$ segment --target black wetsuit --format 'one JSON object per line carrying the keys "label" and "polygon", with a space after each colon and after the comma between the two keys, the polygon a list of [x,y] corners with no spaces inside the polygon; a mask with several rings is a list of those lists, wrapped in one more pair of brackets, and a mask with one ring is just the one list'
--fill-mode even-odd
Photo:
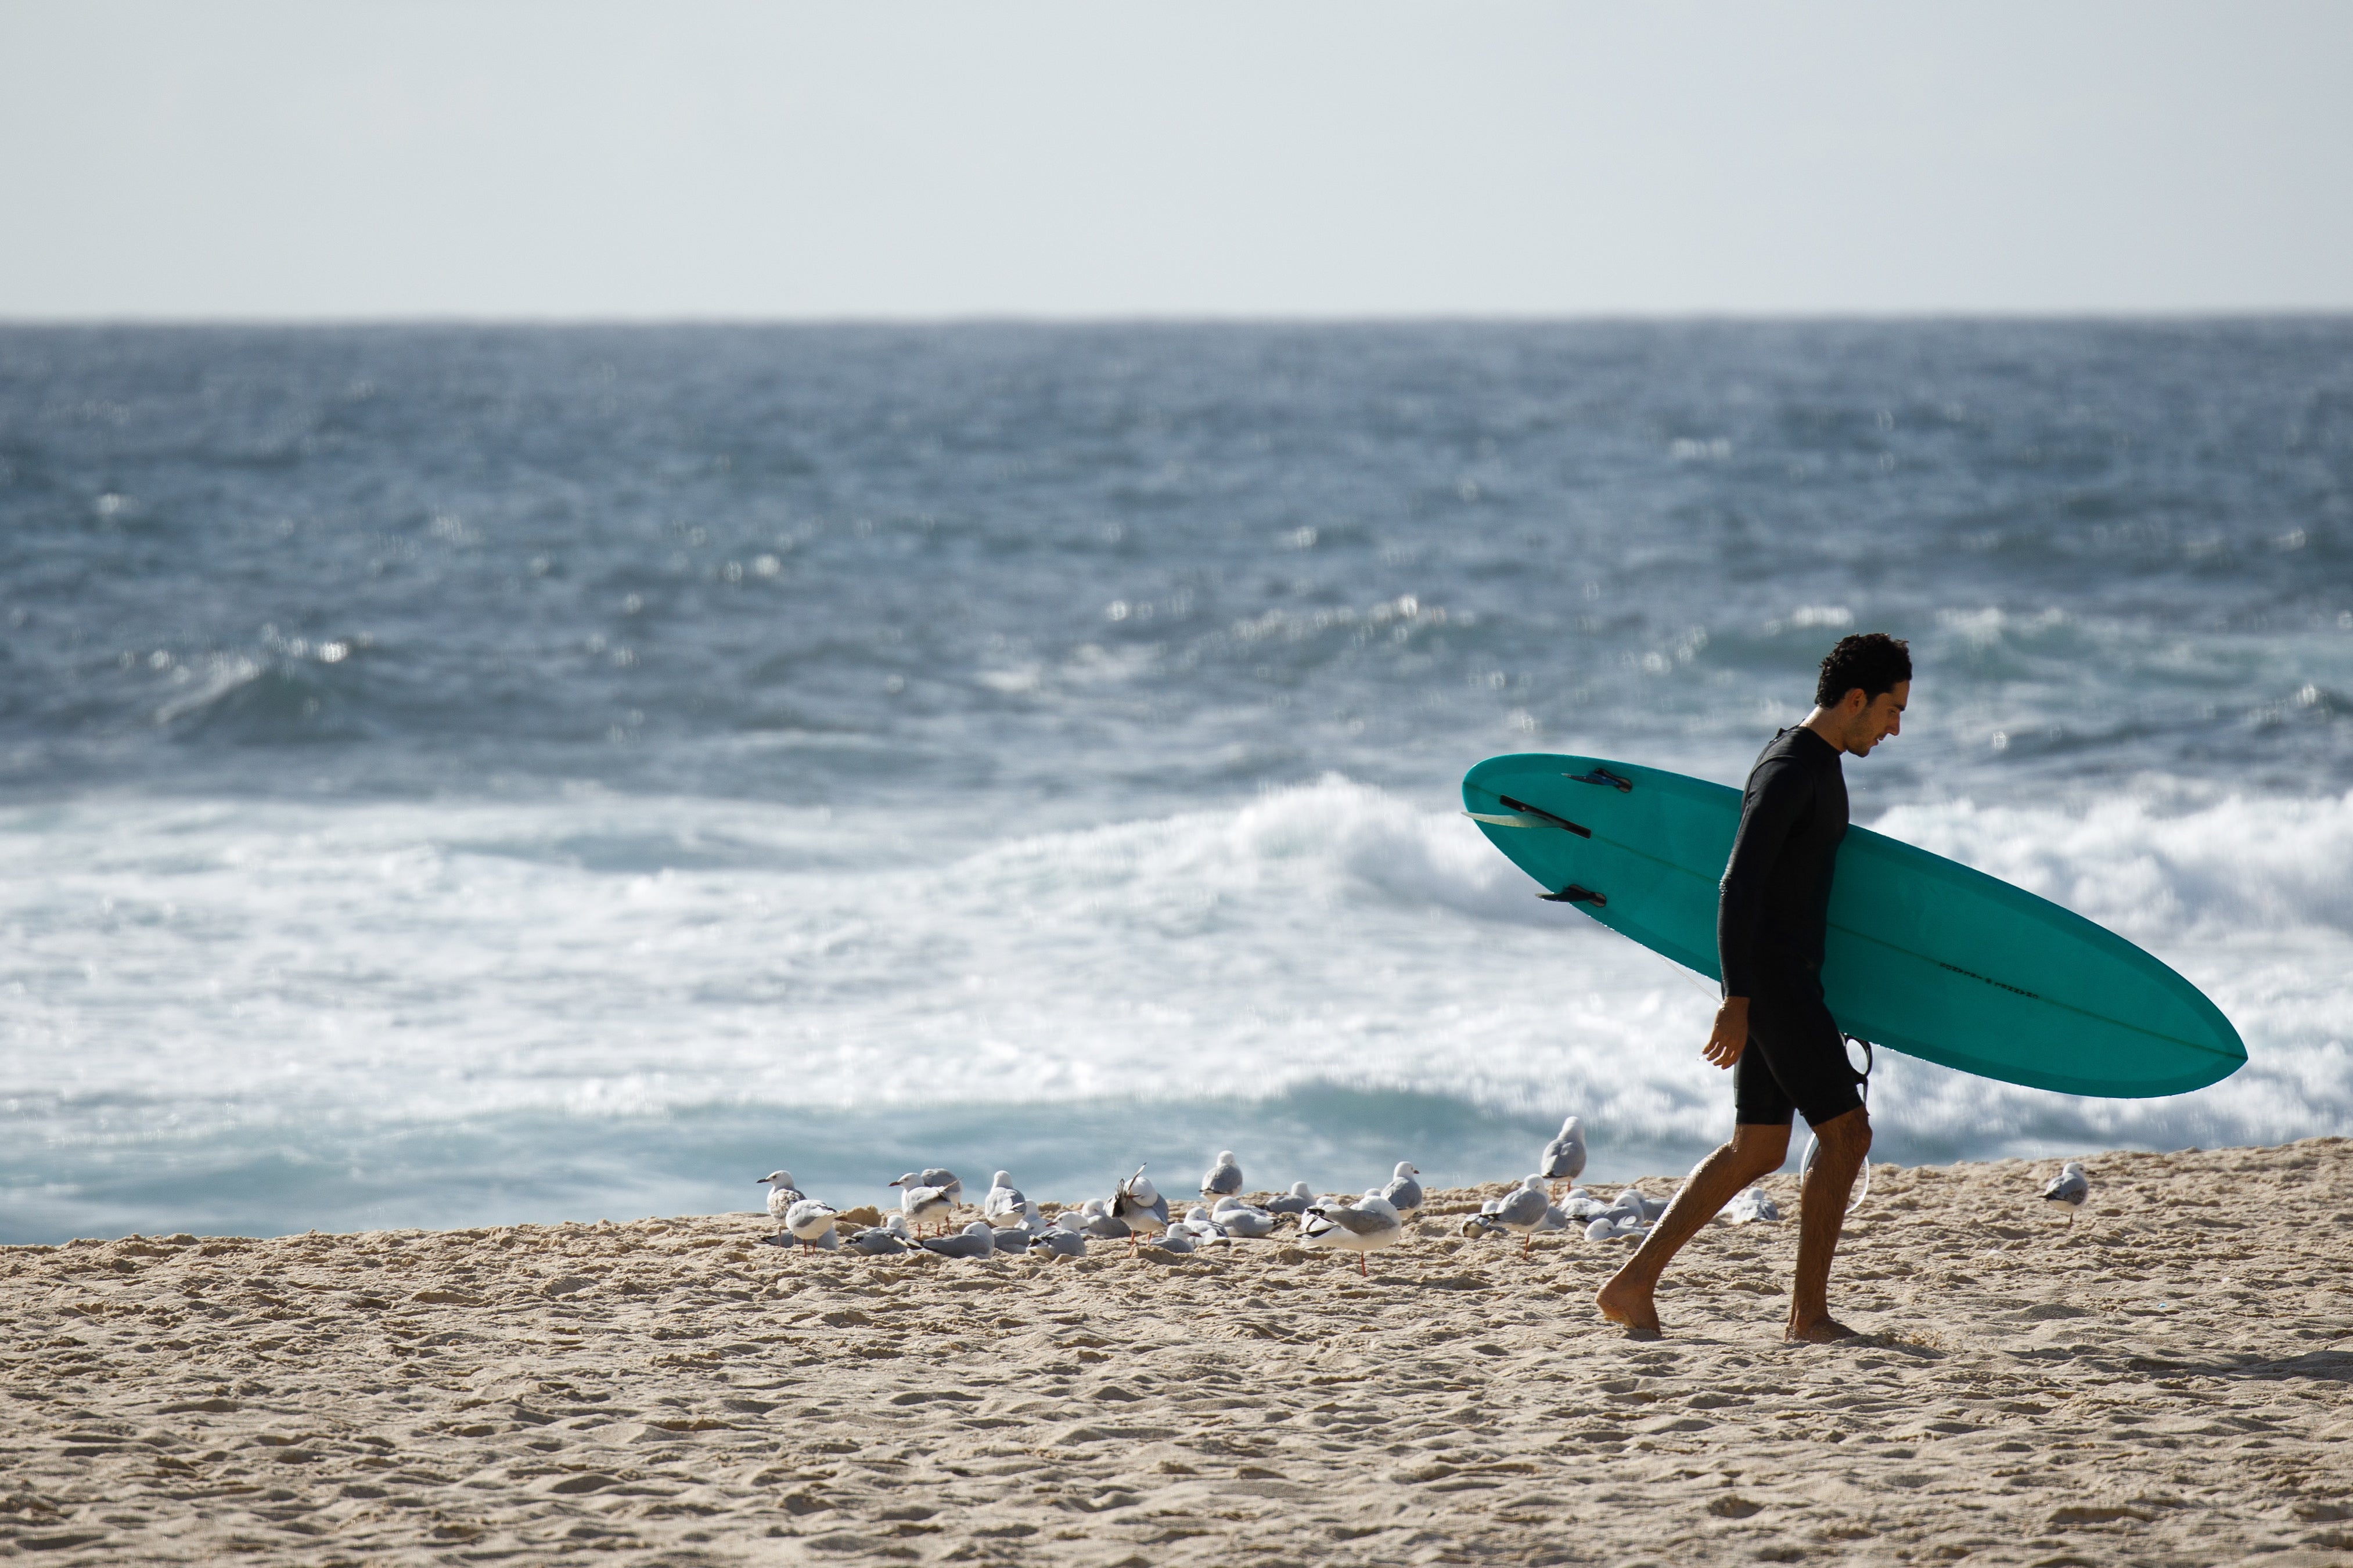
{"label": "black wetsuit", "polygon": [[1737,1122],[1788,1125],[1795,1110],[1815,1127],[1862,1104],[1841,1036],[1823,1000],[1820,978],[1827,913],[1836,855],[1850,821],[1839,752],[1810,729],[1784,729],[1761,752],[1746,781],[1738,830],[1719,891],[1717,937],[1725,994],[1749,998],[1749,1040],[1734,1071]]}

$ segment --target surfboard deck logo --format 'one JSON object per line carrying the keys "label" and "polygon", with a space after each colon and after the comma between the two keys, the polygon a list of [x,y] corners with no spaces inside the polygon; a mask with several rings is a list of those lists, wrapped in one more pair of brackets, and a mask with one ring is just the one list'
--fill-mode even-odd
{"label": "surfboard deck logo", "polygon": [[[2096,923],[2005,881],[1868,829],[1851,826],[1840,849],[1831,900],[1822,977],[1827,1005],[1844,1032],[1880,1047],[2001,1081],[2078,1095],[2141,1099],[2189,1091],[2225,1079],[2247,1060],[2241,1037],[2211,1000],[2160,960]],[[1603,758],[1522,752],[1482,761],[1462,781],[1464,810],[1497,847],[1542,886],[1538,892],[1713,980],[1720,980],[1715,938],[1717,889],[1739,821],[1741,792],[1720,784]]]}

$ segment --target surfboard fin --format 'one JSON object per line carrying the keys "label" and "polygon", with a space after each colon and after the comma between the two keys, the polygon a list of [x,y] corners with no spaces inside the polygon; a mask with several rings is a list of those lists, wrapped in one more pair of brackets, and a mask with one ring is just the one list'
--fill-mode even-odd
{"label": "surfboard fin", "polygon": [[1591,830],[1569,820],[1505,795],[1498,795],[1499,802],[1513,811],[1535,818],[1547,825],[1563,829],[1581,837],[1591,838]]}
{"label": "surfboard fin", "polygon": [[1587,773],[1575,775],[1564,775],[1573,782],[1615,787],[1620,793],[1630,793],[1633,787],[1632,782],[1598,765]]}
{"label": "surfboard fin", "polygon": [[1598,891],[1572,883],[1557,892],[1536,895],[1543,900],[1574,904],[1589,902],[1599,907],[1606,907],[1608,901],[1605,895]]}

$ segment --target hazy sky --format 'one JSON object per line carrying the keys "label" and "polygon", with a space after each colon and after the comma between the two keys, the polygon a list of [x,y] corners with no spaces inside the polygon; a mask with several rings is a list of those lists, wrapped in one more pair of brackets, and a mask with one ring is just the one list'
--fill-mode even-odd
{"label": "hazy sky", "polygon": [[774,317],[1514,314],[2353,309],[2353,4],[1577,4],[1419,0],[766,4],[19,3],[0,4],[0,317]]}

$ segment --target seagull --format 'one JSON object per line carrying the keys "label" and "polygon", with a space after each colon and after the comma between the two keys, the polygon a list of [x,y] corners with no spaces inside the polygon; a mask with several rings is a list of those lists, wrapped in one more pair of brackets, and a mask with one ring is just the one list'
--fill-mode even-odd
{"label": "seagull", "polygon": [[1580,1119],[1570,1115],[1564,1121],[1559,1134],[1545,1146],[1538,1171],[1548,1181],[1566,1180],[1573,1184],[1586,1167],[1587,1155]]}
{"label": "seagull", "polygon": [[2071,1161],[2064,1163],[2060,1173],[2043,1187],[2041,1195],[2044,1201],[2069,1205],[2068,1223],[2071,1228],[2074,1212],[2087,1198],[2091,1188],[2082,1163]]}
{"label": "seagull", "polygon": [[1522,1185],[1499,1200],[1492,1213],[1493,1223],[1522,1237],[1524,1255],[1531,1249],[1534,1232],[1542,1226],[1551,1206],[1546,1179],[1540,1174],[1531,1174],[1525,1178]]}
{"label": "seagull", "polygon": [[1103,1199],[1090,1199],[1075,1212],[1076,1220],[1083,1235],[1094,1239],[1119,1239],[1130,1235],[1127,1226],[1111,1217],[1109,1201]]}
{"label": "seagull", "polygon": [[881,1257],[902,1255],[908,1249],[904,1238],[894,1229],[885,1225],[860,1229],[849,1238],[848,1245],[853,1250],[869,1257]]}
{"label": "seagull", "polygon": [[936,1188],[946,1194],[952,1202],[960,1198],[964,1184],[954,1172],[942,1168],[928,1168],[919,1173],[921,1184]]}
{"label": "seagull", "polygon": [[1390,1182],[1367,1195],[1377,1195],[1389,1204],[1398,1213],[1402,1220],[1411,1220],[1424,1202],[1423,1189],[1415,1178],[1420,1173],[1410,1162],[1397,1163]]}
{"label": "seagull", "polygon": [[1307,1210],[1302,1220],[1302,1236],[1313,1244],[1357,1253],[1361,1275],[1368,1279],[1366,1254],[1396,1243],[1404,1234],[1403,1223],[1396,1209],[1381,1197],[1366,1197],[1353,1205],[1342,1203],[1316,1204]]}
{"label": "seagull", "polygon": [[1586,1221],[1597,1217],[1609,1210],[1609,1206],[1595,1198],[1583,1187],[1573,1188],[1558,1205],[1563,1213],[1572,1220]]}
{"label": "seagull", "polygon": [[1145,1167],[1140,1165],[1136,1173],[1120,1185],[1111,1204],[1111,1217],[1127,1227],[1131,1234],[1132,1247],[1134,1237],[1158,1237],[1166,1232],[1168,1225],[1168,1206],[1166,1200],[1143,1173]]}
{"label": "seagull", "polygon": [[1001,1170],[995,1173],[992,1187],[984,1199],[982,1206],[983,1215],[999,1226],[1022,1215],[1029,1201],[1013,1185],[1008,1173]]}
{"label": "seagull", "polygon": [[1736,1225],[1778,1221],[1781,1218],[1778,1206],[1759,1185],[1752,1185],[1744,1190],[1728,1204],[1724,1213],[1728,1223]]}
{"label": "seagull", "polygon": [[1271,1214],[1296,1215],[1303,1214],[1314,1200],[1312,1190],[1306,1182],[1302,1181],[1294,1183],[1289,1193],[1271,1198],[1260,1206]]}
{"label": "seagull", "polygon": [[924,1239],[921,1244],[923,1248],[944,1257],[958,1258],[987,1258],[993,1255],[995,1248],[993,1235],[986,1221],[976,1221],[969,1224],[959,1233]]}
{"label": "seagull", "polygon": [[1087,1241],[1081,1230],[1058,1225],[1046,1227],[1030,1237],[1026,1250],[1029,1256],[1052,1259],[1083,1257]]}
{"label": "seagull", "polygon": [[1250,1205],[1239,1197],[1229,1195],[1219,1199],[1217,1206],[1210,1215],[1212,1221],[1229,1236],[1255,1239],[1270,1236],[1275,1226],[1275,1216],[1265,1209]]}
{"label": "seagull", "polygon": [[902,1211],[908,1223],[918,1229],[924,1225],[936,1223],[944,1227],[955,1206],[954,1198],[946,1189],[926,1183],[920,1173],[910,1173],[888,1184],[902,1187]]}
{"label": "seagull", "polygon": [[1190,1233],[1196,1246],[1219,1246],[1228,1244],[1229,1238],[1224,1229],[1208,1209],[1198,1204],[1189,1209],[1182,1221],[1170,1226],[1172,1233],[1180,1227]]}
{"label": "seagull", "polygon": [[805,1195],[796,1188],[792,1173],[779,1169],[759,1179],[754,1184],[770,1185],[765,1205],[769,1215],[782,1226],[792,1205],[802,1200]]}
{"label": "seagull", "polygon": [[1638,1236],[1647,1236],[1649,1227],[1640,1221],[1604,1215],[1593,1219],[1585,1230],[1586,1239],[1593,1241],[1606,1241]]}
{"label": "seagull", "polygon": [[1666,1199],[1649,1199],[1630,1184],[1620,1192],[1607,1212],[1614,1216],[1622,1215],[1639,1224],[1647,1226],[1663,1215],[1671,1201]]}
{"label": "seagull", "polygon": [[1243,1177],[1233,1152],[1229,1150],[1219,1152],[1216,1164],[1202,1177],[1199,1190],[1203,1196],[1211,1198],[1239,1194],[1242,1191]]}
{"label": "seagull", "polygon": [[799,1245],[830,1249],[839,1245],[835,1231],[837,1211],[829,1205],[817,1199],[804,1198],[790,1205],[785,1216],[785,1227]]}

